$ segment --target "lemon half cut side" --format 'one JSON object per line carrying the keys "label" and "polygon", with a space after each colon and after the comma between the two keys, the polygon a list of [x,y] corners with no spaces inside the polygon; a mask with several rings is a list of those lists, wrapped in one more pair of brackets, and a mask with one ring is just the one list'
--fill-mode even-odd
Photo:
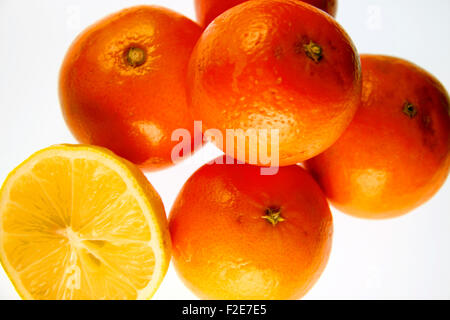
{"label": "lemon half cut side", "polygon": [[9,174],[0,191],[0,260],[20,296],[25,299],[150,299],[159,286],[167,270],[170,260],[170,240],[164,208],[160,198],[141,171],[137,167],[104,148],[80,145],[58,145],[37,152]]}

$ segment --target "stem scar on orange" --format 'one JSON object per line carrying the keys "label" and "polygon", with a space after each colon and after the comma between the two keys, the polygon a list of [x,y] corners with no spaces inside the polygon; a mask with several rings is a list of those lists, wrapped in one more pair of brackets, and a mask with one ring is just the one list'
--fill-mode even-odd
{"label": "stem scar on orange", "polygon": [[307,166],[322,187],[328,197],[337,208],[354,216],[373,219],[390,218],[406,214],[431,198],[441,187],[449,174],[450,162],[450,106],[449,97],[444,87],[432,75],[415,65],[404,60],[392,57],[373,55],[362,55],[363,88],[362,104],[349,128],[335,145],[317,157],[306,162]]}
{"label": "stem scar on orange", "polygon": [[268,176],[261,175],[259,166],[216,164],[203,166],[187,181],[177,198],[170,213],[169,224],[173,246],[174,265],[179,275],[190,289],[201,298],[212,299],[298,299],[308,292],[320,276],[326,265],[331,248],[333,227],[332,218],[327,201],[320,188],[310,175],[300,166],[282,167],[276,175]]}
{"label": "stem scar on orange", "polygon": [[[273,140],[272,131],[279,134],[279,164],[283,166],[292,165],[315,156],[331,146],[349,125],[360,102],[361,85],[360,60],[352,41],[338,23],[326,13],[302,2],[273,0],[267,1],[253,0],[241,4],[225,12],[211,23],[200,38],[192,55],[189,68],[189,94],[195,119],[203,119],[203,127],[206,131],[211,128],[220,130],[224,136],[227,129],[257,130],[268,130],[268,142]],[[257,155],[264,145],[246,146],[245,160],[236,146],[227,155],[249,162],[249,154]],[[258,156],[258,165],[268,165]]]}
{"label": "stem scar on orange", "polygon": [[190,130],[192,139],[191,146],[194,142],[193,119],[187,105],[185,78],[190,55],[201,33],[201,28],[189,19],[164,8],[149,6],[138,6],[121,11],[105,18],[84,31],[73,43],[64,60],[60,75],[59,90],[62,109],[66,121],[73,134],[82,143],[99,145],[107,148],[148,170],[161,169],[172,164],[171,154],[173,147],[179,143],[170,139],[174,129],[183,128]]}
{"label": "stem scar on orange", "polygon": [[[195,0],[195,5],[196,15],[199,22],[201,26],[206,27],[210,23],[218,16],[222,13],[231,8],[249,0],[226,0],[228,1],[220,0]],[[333,16],[336,16],[337,10],[337,0],[302,0],[302,2],[309,4],[318,8],[324,11]]]}

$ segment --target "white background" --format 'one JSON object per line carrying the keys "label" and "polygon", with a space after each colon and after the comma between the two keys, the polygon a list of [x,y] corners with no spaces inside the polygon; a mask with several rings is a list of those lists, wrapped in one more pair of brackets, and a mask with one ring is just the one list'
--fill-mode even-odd
{"label": "white background", "polygon": [[[171,8],[195,19],[193,0],[149,0],[145,1],[103,0],[90,1],[76,0],[0,0],[0,182],[22,161],[37,150],[58,143],[75,143],[62,118],[57,95],[57,80],[60,64],[68,47],[77,34],[90,24],[110,13],[135,4],[157,4]],[[450,299],[450,181],[440,191],[430,202],[404,217],[386,221],[366,221],[352,218],[334,210],[335,229],[334,244],[329,264],[320,280],[305,299],[392,299],[397,298]],[[423,67],[439,78],[446,88],[450,88],[450,0],[340,0],[337,18],[350,35],[361,53],[376,53],[394,55],[405,58]],[[204,162],[220,154],[214,147],[207,146],[193,158],[173,168],[146,175],[161,195],[168,213],[179,190],[188,177]],[[154,298],[159,299],[195,299],[194,295],[180,282],[172,267]],[[19,299],[4,271],[0,269],[0,299]]]}

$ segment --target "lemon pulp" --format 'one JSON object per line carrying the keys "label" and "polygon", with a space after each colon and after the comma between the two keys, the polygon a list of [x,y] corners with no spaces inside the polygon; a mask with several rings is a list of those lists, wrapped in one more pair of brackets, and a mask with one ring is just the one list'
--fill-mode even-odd
{"label": "lemon pulp", "polygon": [[101,148],[84,146],[55,146],[36,153],[10,174],[0,192],[0,258],[5,269],[20,295],[27,299],[143,299],[151,297],[159,285],[167,269],[170,257],[170,246],[164,209],[158,195],[139,170],[126,161]]}

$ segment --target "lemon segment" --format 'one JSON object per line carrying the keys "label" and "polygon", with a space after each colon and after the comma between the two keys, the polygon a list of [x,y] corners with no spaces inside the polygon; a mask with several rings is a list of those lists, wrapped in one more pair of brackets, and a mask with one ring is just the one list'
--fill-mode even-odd
{"label": "lemon segment", "polygon": [[153,295],[166,273],[170,259],[170,240],[164,208],[158,195],[138,168],[102,147],[61,145],[39,151],[23,163],[9,175],[0,191],[0,257],[2,264],[20,295],[26,299],[148,299]]}

